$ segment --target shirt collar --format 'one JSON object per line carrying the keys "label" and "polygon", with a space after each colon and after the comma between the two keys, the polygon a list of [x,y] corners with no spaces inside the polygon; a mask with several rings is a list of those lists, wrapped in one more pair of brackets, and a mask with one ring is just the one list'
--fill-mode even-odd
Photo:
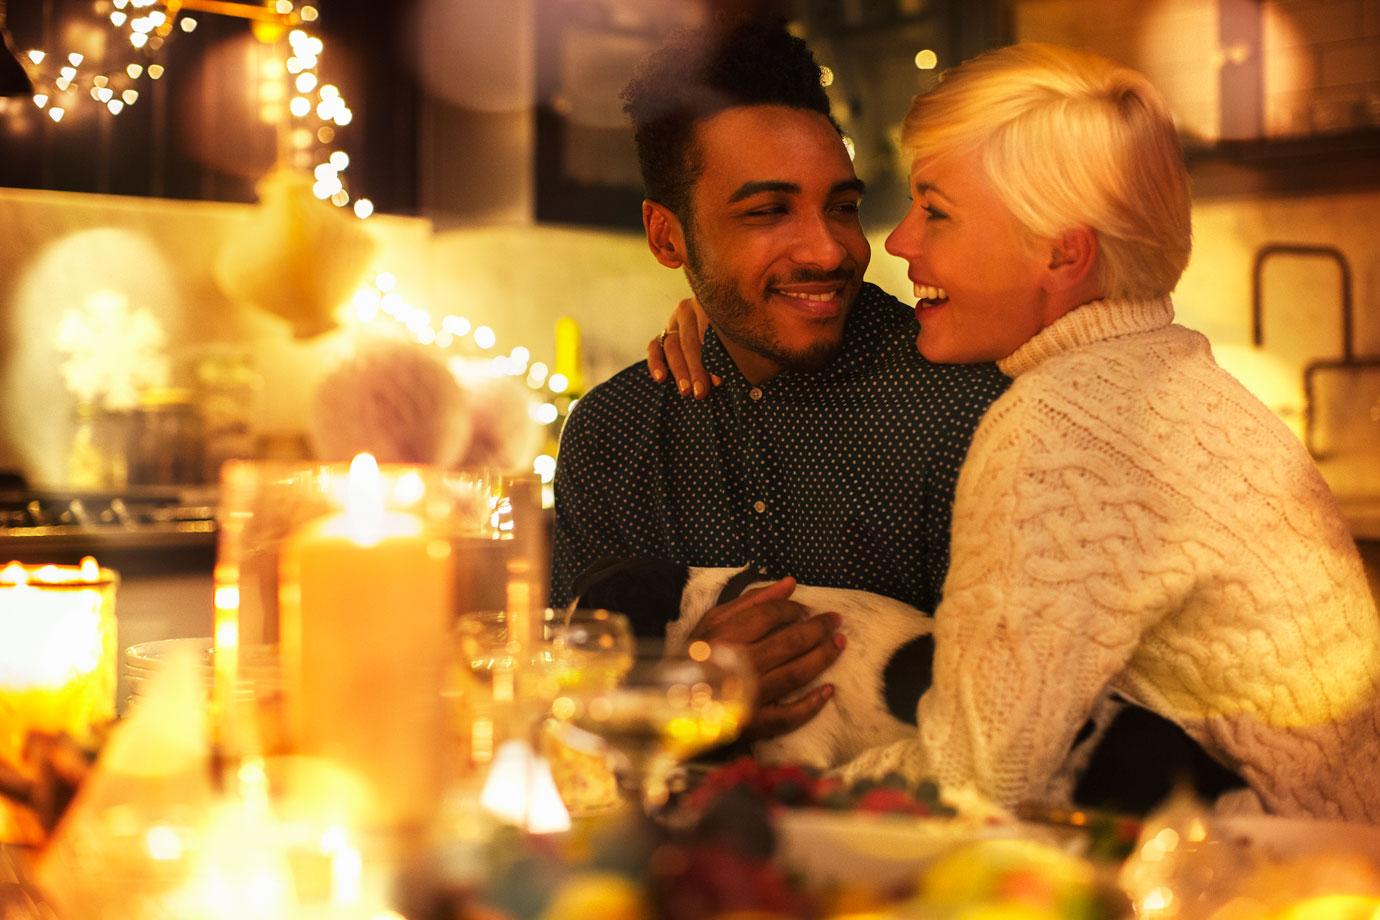
{"label": "shirt collar", "polygon": [[[885,334],[890,327],[885,306],[890,297],[875,286],[865,282],[847,317],[840,351],[830,363],[820,370],[811,372],[786,370],[760,385],[763,390],[780,394],[804,392],[816,386],[861,373],[872,363],[885,340]],[[707,371],[721,377],[727,386],[746,389],[752,386],[742,375],[712,326],[706,333],[701,357]]]}

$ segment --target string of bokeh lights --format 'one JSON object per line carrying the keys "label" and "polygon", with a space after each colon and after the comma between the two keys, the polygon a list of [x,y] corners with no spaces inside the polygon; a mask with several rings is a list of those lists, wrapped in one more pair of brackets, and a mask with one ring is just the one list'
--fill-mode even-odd
{"label": "string of bokeh lights", "polygon": [[[331,149],[338,129],[350,125],[354,114],[337,86],[322,82],[319,70],[326,44],[304,26],[320,19],[315,5],[275,0],[270,8],[278,23],[252,22],[256,37],[275,48],[286,31],[287,57],[275,56],[263,61],[258,91],[261,121],[278,125],[285,116],[291,118],[289,138],[295,166],[311,168],[315,197],[341,208],[351,205],[356,218],[367,219],[375,212],[370,198],[352,198],[345,175],[351,161],[344,149]],[[80,52],[70,52],[63,58],[38,48],[25,53],[36,90],[32,101],[57,124],[79,101],[82,88],[113,117],[139,100],[138,80],[161,80],[166,68],[156,58],[173,32],[194,33],[198,24],[181,0],[110,0],[109,23],[142,59],[107,72],[97,72]],[[429,311],[402,298],[393,274],[382,271],[358,291],[345,311],[347,318],[366,326],[388,320],[419,345],[436,347],[450,355],[448,366],[458,379],[470,372],[467,360],[453,351],[468,341],[481,356],[488,354],[491,374],[519,378],[539,397],[530,407],[532,421],[549,427],[566,416],[577,400],[556,400],[570,391],[569,377],[531,359],[531,350],[521,345],[504,354],[492,354],[497,338],[492,328],[451,313],[435,323]],[[533,472],[549,484],[554,474],[555,458],[544,451],[533,462]],[[314,148],[326,151],[320,162],[312,163]]]}
{"label": "string of bokeh lights", "polygon": [[[262,120],[278,125],[285,114],[291,118],[290,141],[296,155],[294,165],[307,166],[313,172],[313,194],[341,208],[352,204],[355,215],[363,220],[373,214],[374,206],[368,198],[353,199],[344,177],[350,161],[346,151],[331,148],[337,129],[349,125],[354,115],[337,85],[321,82],[319,67],[325,43],[305,26],[320,19],[317,7],[288,0],[275,0],[266,10],[275,21],[253,21],[254,34],[267,44],[276,44],[286,35],[287,55],[265,61],[259,91]],[[141,99],[140,80],[161,80],[166,70],[157,57],[174,32],[192,33],[199,22],[184,9],[191,5],[181,0],[109,0],[107,19],[117,35],[142,59],[101,71],[80,52],[55,53],[35,48],[23,54],[36,89],[32,102],[56,123],[82,101],[83,91],[114,117]],[[314,148],[322,150],[321,161],[312,164]]]}

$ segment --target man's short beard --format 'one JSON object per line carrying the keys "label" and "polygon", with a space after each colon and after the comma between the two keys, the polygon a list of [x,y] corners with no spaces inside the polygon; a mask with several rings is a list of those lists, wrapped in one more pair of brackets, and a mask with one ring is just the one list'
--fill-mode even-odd
{"label": "man's short beard", "polygon": [[802,352],[787,350],[765,317],[754,317],[754,305],[742,297],[734,283],[704,270],[703,261],[696,245],[691,222],[683,219],[682,223],[686,253],[687,276],[693,292],[709,316],[717,334],[742,348],[766,358],[785,370],[812,372],[823,368],[836,356],[840,342],[822,342]]}

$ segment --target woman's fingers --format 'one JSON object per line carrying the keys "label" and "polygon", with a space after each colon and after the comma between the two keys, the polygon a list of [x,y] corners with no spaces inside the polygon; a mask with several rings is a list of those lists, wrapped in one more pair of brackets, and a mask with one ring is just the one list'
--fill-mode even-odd
{"label": "woman's fingers", "polygon": [[702,343],[709,324],[709,318],[694,298],[686,298],[679,302],[668,318],[665,329],[647,344],[648,371],[656,381],[675,380],[679,393],[698,399],[705,399],[714,387],[722,383],[722,378],[708,373],[702,361]]}

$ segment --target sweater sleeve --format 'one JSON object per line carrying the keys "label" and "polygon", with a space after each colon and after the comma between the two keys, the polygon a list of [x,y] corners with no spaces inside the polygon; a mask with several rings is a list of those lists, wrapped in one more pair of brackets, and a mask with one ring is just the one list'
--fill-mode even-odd
{"label": "sweater sleeve", "polygon": [[1145,580],[1141,552],[1146,509],[1135,483],[1109,445],[1043,401],[1014,387],[983,420],[960,478],[955,502],[952,565],[935,618],[936,651],[933,683],[918,705],[918,737],[864,755],[844,768],[845,779],[896,771],[913,778],[929,776],[946,788],[970,787],[1005,808],[1041,793],[1063,763],[1077,734],[1110,682],[1132,657],[1142,632],[1169,609],[1171,596],[1185,584],[1177,577]]}

